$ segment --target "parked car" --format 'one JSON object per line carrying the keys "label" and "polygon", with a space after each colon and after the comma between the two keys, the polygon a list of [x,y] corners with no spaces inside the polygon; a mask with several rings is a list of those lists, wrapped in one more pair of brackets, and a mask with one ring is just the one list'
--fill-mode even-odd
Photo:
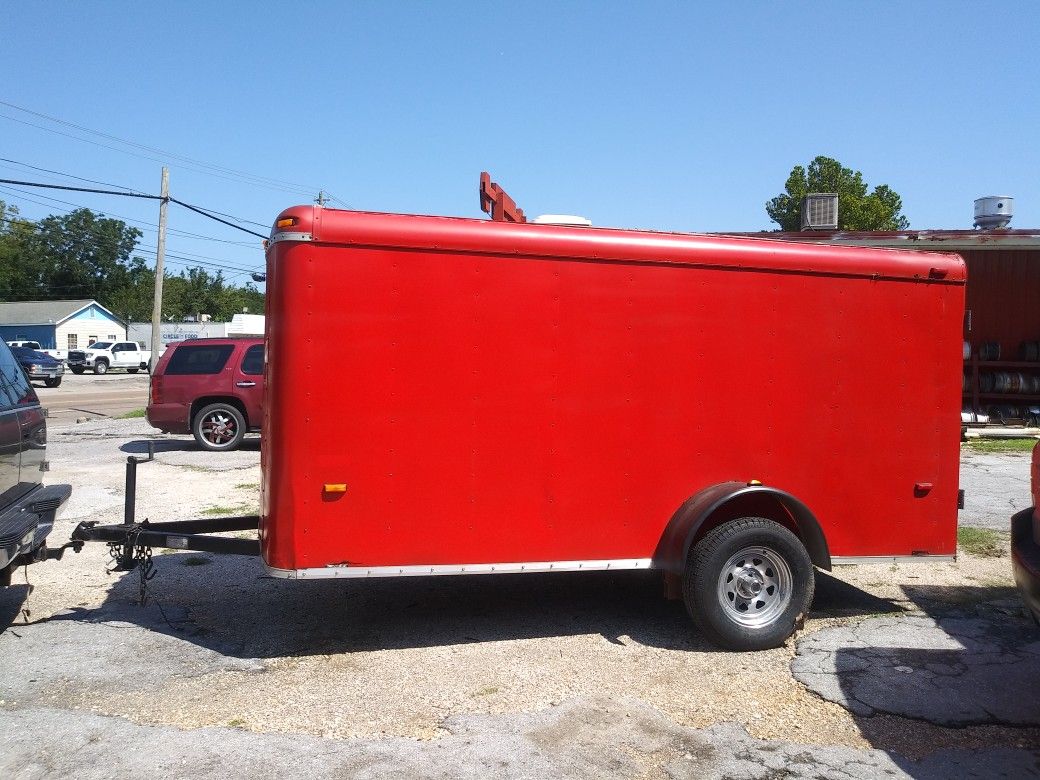
{"label": "parked car", "polygon": [[167,433],[191,433],[201,448],[212,451],[229,451],[238,447],[247,431],[259,431],[264,383],[264,343],[262,338],[202,338],[189,341],[170,343],[152,372],[150,396],[145,416],[151,425]]}
{"label": "parked car", "polygon": [[0,344],[0,585],[10,585],[12,572],[17,566],[47,557],[46,539],[52,528],[57,511],[72,493],[69,485],[42,486],[42,477],[46,467],[46,418],[36,393],[23,370],[6,344]]}
{"label": "parked car", "polygon": [[40,351],[24,347],[12,347],[11,352],[31,380],[43,381],[46,386],[51,388],[58,387],[61,383],[64,373],[64,363]]}
{"label": "parked car", "polygon": [[136,373],[140,370],[148,370],[152,352],[142,349],[136,342],[95,342],[83,350],[70,350],[67,359],[70,370],[75,374],[81,374],[88,369],[92,369],[95,374],[105,374],[109,369],[124,368],[129,373]]}
{"label": "parked car", "polygon": [[16,340],[7,342],[8,346],[13,347],[23,347],[35,350],[43,353],[51,357],[60,361],[64,361],[67,356],[65,351],[57,349],[43,348],[38,341],[30,340]]}
{"label": "parked car", "polygon": [[1029,610],[1036,622],[1040,624],[1040,443],[1033,448],[1031,463],[1031,490],[1033,506],[1014,515],[1011,521],[1011,544],[1013,573],[1017,585]]}

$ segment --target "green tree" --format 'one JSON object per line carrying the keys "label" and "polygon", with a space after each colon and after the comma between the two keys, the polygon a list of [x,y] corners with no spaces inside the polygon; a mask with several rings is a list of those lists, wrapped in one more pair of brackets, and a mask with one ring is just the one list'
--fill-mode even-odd
{"label": "green tree", "polygon": [[[17,208],[0,201],[0,301],[40,299],[53,300],[86,298],[95,299],[127,321],[149,321],[153,306],[154,272],[142,258],[133,255],[142,232],[119,221],[83,208],[61,216],[49,216],[37,222],[20,218]],[[229,321],[233,315],[246,309],[254,313],[263,313],[265,297],[250,282],[241,287],[228,284],[219,270],[214,276],[199,266],[174,275],[166,274],[164,282],[163,319],[176,320],[200,314],[208,314],[218,321]]]}
{"label": "green tree", "polygon": [[39,276],[38,260],[29,250],[29,245],[34,233],[35,226],[31,221],[20,218],[18,208],[0,201],[0,300],[26,299],[26,292],[35,289]]}
{"label": "green tree", "polygon": [[810,193],[838,193],[838,228],[842,230],[859,230],[870,231],[903,230],[909,227],[909,220],[901,213],[902,203],[900,196],[887,185],[878,185],[870,192],[861,172],[844,167],[836,160],[818,155],[809,165],[807,170],[801,166],[794,166],[785,185],[785,192],[766,202],[766,211],[772,221],[778,224],[783,231],[797,231],[801,229],[801,210],[803,197]]}

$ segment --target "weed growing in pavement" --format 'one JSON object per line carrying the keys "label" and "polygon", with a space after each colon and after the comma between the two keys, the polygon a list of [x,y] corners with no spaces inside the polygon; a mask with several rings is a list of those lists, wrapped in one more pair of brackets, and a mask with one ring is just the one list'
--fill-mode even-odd
{"label": "weed growing in pavement", "polygon": [[201,514],[209,516],[236,516],[253,513],[256,514],[256,507],[252,504],[240,504],[233,506],[215,506],[202,510]]}
{"label": "weed growing in pavement", "polygon": [[978,557],[988,557],[993,558],[1006,556],[1006,535],[1000,532],[989,529],[980,528],[960,527],[957,532],[958,545],[967,552]]}
{"label": "weed growing in pavement", "polygon": [[237,489],[257,490],[261,487],[259,482],[248,482],[246,483],[239,483],[234,486]]}
{"label": "weed growing in pavement", "polygon": [[478,697],[492,695],[498,692],[499,688],[496,686],[483,686],[473,694]]}
{"label": "weed growing in pavement", "polygon": [[1031,452],[1038,442],[1037,438],[993,439],[977,439],[970,439],[963,444],[965,449],[977,452],[991,452],[995,453],[1008,452]]}
{"label": "weed growing in pavement", "polygon": [[241,719],[235,718],[236,719],[229,720],[227,726],[234,728],[240,728],[246,725],[245,721]]}
{"label": "weed growing in pavement", "polygon": [[142,418],[146,415],[145,409],[141,408],[132,410],[118,416],[118,419],[123,419]]}

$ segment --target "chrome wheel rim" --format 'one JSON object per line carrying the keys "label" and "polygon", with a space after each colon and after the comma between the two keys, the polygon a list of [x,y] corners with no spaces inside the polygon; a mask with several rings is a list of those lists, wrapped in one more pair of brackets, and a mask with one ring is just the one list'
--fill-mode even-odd
{"label": "chrome wheel rim", "polygon": [[217,410],[206,415],[201,422],[200,427],[203,438],[212,445],[219,446],[226,444],[232,440],[237,433],[238,428],[234,417],[226,412]]}
{"label": "chrome wheel rim", "polygon": [[720,573],[717,590],[717,597],[726,617],[738,625],[753,628],[763,627],[775,621],[785,610],[791,601],[793,580],[789,565],[781,556],[769,548],[755,546],[745,548],[730,557]]}

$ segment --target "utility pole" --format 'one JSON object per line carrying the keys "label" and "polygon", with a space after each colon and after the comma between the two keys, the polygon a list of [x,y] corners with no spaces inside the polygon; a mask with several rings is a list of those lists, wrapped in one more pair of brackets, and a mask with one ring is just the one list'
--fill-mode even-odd
{"label": "utility pole", "polygon": [[160,209],[157,244],[154,297],[152,319],[151,348],[151,361],[150,368],[154,368],[159,356],[161,345],[161,319],[164,271],[164,261],[167,215],[169,196],[169,173],[167,167],[162,167],[162,173],[160,199]]}
{"label": "utility pole", "polygon": [[326,201],[325,195],[323,190],[319,190],[318,197],[314,200],[318,205],[323,207]]}

